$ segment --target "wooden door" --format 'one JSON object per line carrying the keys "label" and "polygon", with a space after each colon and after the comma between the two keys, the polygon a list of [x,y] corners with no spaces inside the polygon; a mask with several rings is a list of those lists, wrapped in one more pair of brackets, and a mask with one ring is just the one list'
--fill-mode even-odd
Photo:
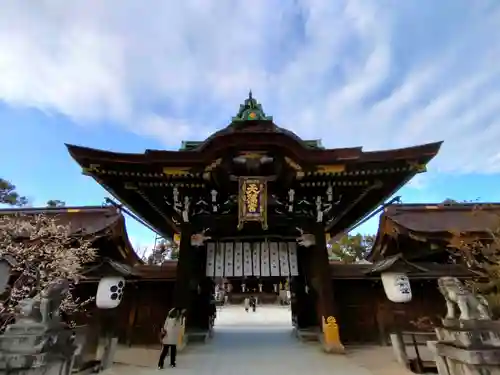
{"label": "wooden door", "polygon": [[377,320],[377,309],[376,296],[371,288],[370,283],[356,280],[347,281],[337,282],[335,286],[335,302],[338,308],[338,320],[341,339],[344,344],[365,343],[378,343],[380,340],[379,327]]}

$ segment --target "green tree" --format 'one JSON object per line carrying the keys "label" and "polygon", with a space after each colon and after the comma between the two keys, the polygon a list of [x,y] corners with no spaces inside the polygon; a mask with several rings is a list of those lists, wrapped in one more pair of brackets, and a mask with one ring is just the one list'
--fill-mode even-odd
{"label": "green tree", "polygon": [[179,249],[176,243],[173,241],[163,239],[157,243],[155,248],[154,248],[149,256],[143,256],[143,260],[148,264],[153,265],[160,265],[167,260],[177,260],[179,256]]}
{"label": "green tree", "polygon": [[24,206],[28,203],[28,199],[26,197],[19,195],[16,191],[16,186],[4,179],[0,177],[0,204],[5,204],[13,206],[20,206],[18,207]]}
{"label": "green tree", "polygon": [[179,258],[179,247],[175,242],[171,242],[169,253],[169,258],[172,260],[178,260]]}
{"label": "green tree", "polygon": [[340,238],[339,240],[331,242],[329,251],[330,255],[330,259],[340,260],[346,263],[352,263],[364,259],[372,247],[375,240],[375,235],[363,235],[358,233],[354,235],[347,234]]}
{"label": "green tree", "polygon": [[58,207],[65,207],[66,203],[64,201],[58,200],[50,200],[46,202],[47,207],[49,207],[53,208]]}

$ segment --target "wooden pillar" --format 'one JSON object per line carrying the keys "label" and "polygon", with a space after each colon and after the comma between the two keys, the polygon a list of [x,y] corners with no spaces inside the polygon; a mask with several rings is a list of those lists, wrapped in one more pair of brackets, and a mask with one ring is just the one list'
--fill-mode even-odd
{"label": "wooden pillar", "polygon": [[321,226],[317,226],[314,231],[316,245],[311,249],[312,283],[317,295],[317,307],[318,313],[321,319],[321,325],[323,334],[323,338],[322,342],[324,350],[328,353],[343,353],[344,349],[339,336],[339,329],[337,321],[337,310],[335,305],[332,282],[331,274],[324,230]]}
{"label": "wooden pillar", "polygon": [[179,248],[179,256],[177,266],[176,278],[174,290],[174,308],[187,309],[189,315],[189,310],[191,306],[192,289],[197,285],[192,285],[195,280],[193,280],[193,252],[191,248],[191,239],[192,231],[190,225],[183,225],[181,229],[181,236]]}

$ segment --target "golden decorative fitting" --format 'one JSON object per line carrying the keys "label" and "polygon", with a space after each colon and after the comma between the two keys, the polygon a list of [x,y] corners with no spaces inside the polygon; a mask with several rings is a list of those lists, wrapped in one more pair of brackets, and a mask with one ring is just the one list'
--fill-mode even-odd
{"label": "golden decorative fitting", "polygon": [[124,189],[131,190],[137,190],[137,185],[133,184],[135,183],[130,182],[126,182],[124,186],[126,188]]}
{"label": "golden decorative fitting", "polygon": [[175,168],[169,167],[164,167],[163,170],[163,174],[167,175],[168,176],[186,176],[190,174],[189,172],[188,172],[190,168],[188,167],[179,167]]}
{"label": "golden decorative fitting", "polygon": [[222,160],[222,158],[219,158],[215,160],[203,170],[206,172],[209,172],[213,170],[219,165],[221,164]]}
{"label": "golden decorative fitting", "polygon": [[334,165],[318,165],[317,167],[317,171],[323,173],[340,173],[345,171],[345,165],[340,164],[336,164]]}
{"label": "golden decorative fitting", "polygon": [[103,172],[99,170],[100,166],[99,164],[89,164],[89,166],[87,167],[82,167],[82,173],[86,175],[91,175],[93,172],[98,173]]}
{"label": "golden decorative fitting", "polygon": [[298,172],[298,171],[302,171],[302,167],[297,163],[290,158],[289,157],[285,157],[285,162],[292,168]]}
{"label": "golden decorative fitting", "polygon": [[427,171],[427,167],[426,164],[420,164],[417,162],[410,162],[409,165],[412,170],[416,171],[416,173],[422,173]]}
{"label": "golden decorative fitting", "polygon": [[238,154],[241,156],[247,159],[261,159],[266,154],[263,152],[256,152],[244,151]]}

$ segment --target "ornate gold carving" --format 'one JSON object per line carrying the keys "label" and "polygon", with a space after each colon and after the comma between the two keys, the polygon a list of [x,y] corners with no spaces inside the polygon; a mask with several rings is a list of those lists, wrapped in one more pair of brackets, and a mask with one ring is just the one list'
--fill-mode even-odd
{"label": "ornate gold carving", "polygon": [[260,185],[257,183],[250,183],[246,185],[245,196],[245,202],[249,213],[254,213],[258,212],[259,206],[260,189]]}
{"label": "ornate gold carving", "polygon": [[238,229],[242,229],[245,221],[259,221],[262,223],[263,229],[267,229],[267,181],[263,178],[257,178],[240,177],[239,182],[240,187],[239,192],[239,218]]}

